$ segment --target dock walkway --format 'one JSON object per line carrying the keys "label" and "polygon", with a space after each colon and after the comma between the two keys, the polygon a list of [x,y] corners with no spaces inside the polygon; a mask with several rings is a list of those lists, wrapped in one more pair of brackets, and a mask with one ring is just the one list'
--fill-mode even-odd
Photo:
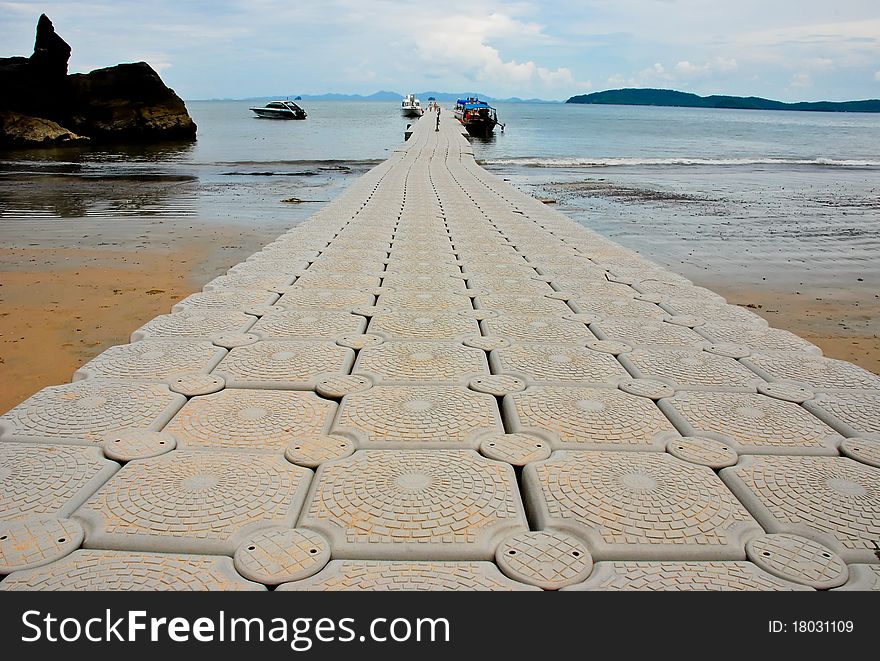
{"label": "dock walkway", "polygon": [[436,132],[433,114],[415,124],[411,139],[314,216],[133,333],[130,344],[110,348],[75,372],[73,383],[46,388],[0,418],[0,589],[367,589],[879,589],[880,578],[880,377],[846,362],[822,358],[820,349],[576,223],[480,168],[458,124],[445,113]]}

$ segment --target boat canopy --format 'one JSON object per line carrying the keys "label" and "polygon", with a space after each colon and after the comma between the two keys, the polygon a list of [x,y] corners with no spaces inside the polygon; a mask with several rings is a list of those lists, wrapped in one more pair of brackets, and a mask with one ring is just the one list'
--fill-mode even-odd
{"label": "boat canopy", "polygon": [[486,108],[495,109],[484,102],[467,102],[462,104],[464,110],[470,110],[477,109]]}

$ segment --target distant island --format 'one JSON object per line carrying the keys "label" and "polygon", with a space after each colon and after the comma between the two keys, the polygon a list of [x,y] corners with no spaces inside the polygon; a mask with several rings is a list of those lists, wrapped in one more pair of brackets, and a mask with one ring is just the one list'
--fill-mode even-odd
{"label": "distant island", "polygon": [[835,112],[854,112],[873,113],[880,112],[880,99],[839,102],[824,101],[787,103],[758,97],[744,97],[721,95],[702,96],[673,90],[657,89],[626,88],[572,96],[565,103],[685,107],[763,110],[812,111]]}

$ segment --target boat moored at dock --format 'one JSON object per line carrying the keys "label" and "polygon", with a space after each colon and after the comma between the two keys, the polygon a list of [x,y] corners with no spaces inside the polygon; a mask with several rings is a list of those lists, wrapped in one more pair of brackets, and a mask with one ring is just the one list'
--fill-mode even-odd
{"label": "boat moored at dock", "polygon": [[454,116],[464,127],[470,135],[478,136],[489,136],[494,130],[495,126],[499,124],[496,109],[475,97],[469,97],[465,99],[458,99],[454,108]]}
{"label": "boat moored at dock", "polygon": [[424,114],[424,110],[421,106],[420,100],[413,94],[408,94],[403,100],[401,104],[401,114],[405,117],[420,117]]}

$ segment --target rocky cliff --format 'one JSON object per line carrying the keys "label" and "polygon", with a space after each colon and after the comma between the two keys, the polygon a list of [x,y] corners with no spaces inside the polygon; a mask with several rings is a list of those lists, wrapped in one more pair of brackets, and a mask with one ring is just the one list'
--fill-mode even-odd
{"label": "rocky cliff", "polygon": [[38,21],[34,52],[30,57],[0,58],[0,148],[42,147],[91,140],[103,142],[150,142],[195,140],[196,127],[179,96],[164,84],[158,74],[146,63],[122,64],[84,74],[67,75],[67,65],[71,52],[70,46],[56,33],[50,20],[43,14]]}

